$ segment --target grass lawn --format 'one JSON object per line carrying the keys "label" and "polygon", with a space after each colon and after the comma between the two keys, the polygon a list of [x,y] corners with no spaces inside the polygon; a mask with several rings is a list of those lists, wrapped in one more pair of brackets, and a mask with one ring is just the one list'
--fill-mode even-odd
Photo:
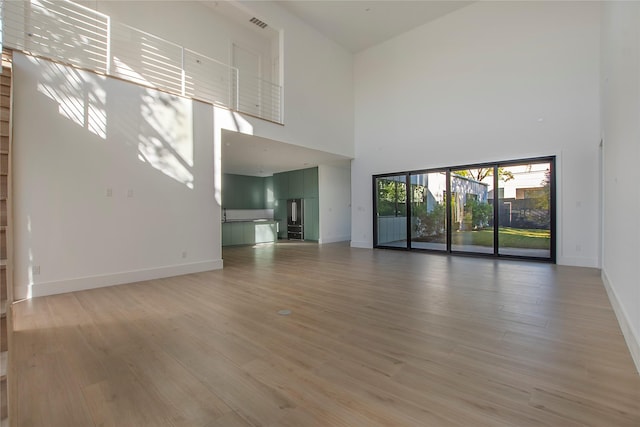
{"label": "grass lawn", "polygon": [[[501,247],[508,247],[530,249],[550,249],[550,230],[526,229],[522,229],[502,227],[499,231],[499,242]],[[460,231],[452,233],[452,244],[457,245],[464,245],[493,246],[493,227],[476,231]]]}

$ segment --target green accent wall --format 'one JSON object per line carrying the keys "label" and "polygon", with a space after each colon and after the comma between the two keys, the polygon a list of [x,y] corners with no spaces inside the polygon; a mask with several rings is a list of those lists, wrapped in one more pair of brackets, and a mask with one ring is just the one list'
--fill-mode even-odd
{"label": "green accent wall", "polygon": [[279,229],[278,238],[287,238],[286,222],[287,208],[287,199],[300,198],[304,199],[304,240],[319,241],[319,212],[318,167],[273,174],[274,216],[275,220],[279,222]]}
{"label": "green accent wall", "polygon": [[273,177],[260,177],[230,174],[223,174],[222,181],[222,207],[226,209],[265,209],[274,207],[273,182]]}

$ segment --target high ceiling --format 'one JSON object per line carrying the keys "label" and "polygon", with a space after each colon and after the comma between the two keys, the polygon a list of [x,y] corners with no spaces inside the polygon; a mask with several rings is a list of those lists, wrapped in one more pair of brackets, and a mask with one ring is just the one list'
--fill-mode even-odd
{"label": "high ceiling", "polygon": [[407,1],[403,0],[389,1],[352,0],[350,1],[287,0],[275,2],[328,37],[349,50],[355,53],[394,37],[470,4],[474,2],[453,0],[437,1]]}
{"label": "high ceiling", "polygon": [[[359,0],[343,1],[290,0],[275,2],[323,34],[348,50],[355,53],[403,33],[467,5],[473,2],[452,0],[438,1],[423,1],[387,0],[381,1]],[[223,173],[227,173],[258,176],[269,176],[274,173],[312,167],[322,164],[349,165],[349,159],[341,156],[258,137],[225,131],[223,135],[222,160]],[[244,25],[248,22],[246,10],[241,10],[226,2],[206,1],[209,6]],[[255,31],[257,27],[251,24],[247,27]]]}

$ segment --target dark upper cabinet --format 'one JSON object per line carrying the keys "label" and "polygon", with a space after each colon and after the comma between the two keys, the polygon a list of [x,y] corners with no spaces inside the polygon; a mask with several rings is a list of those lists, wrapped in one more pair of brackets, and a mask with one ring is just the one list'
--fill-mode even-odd
{"label": "dark upper cabinet", "polygon": [[275,200],[283,199],[287,200],[289,191],[288,173],[278,173],[273,175],[273,192]]}
{"label": "dark upper cabinet", "polygon": [[299,198],[304,198],[304,170],[295,170],[287,173],[288,177],[288,199]]}
{"label": "dark upper cabinet", "polygon": [[303,170],[303,181],[304,185],[303,196],[305,198],[318,198],[318,168],[311,168]]}

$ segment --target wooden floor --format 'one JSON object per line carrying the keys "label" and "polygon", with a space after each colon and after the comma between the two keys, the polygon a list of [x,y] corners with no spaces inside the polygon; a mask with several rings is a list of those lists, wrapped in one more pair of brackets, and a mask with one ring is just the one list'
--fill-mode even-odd
{"label": "wooden floor", "polygon": [[[275,246],[224,248],[225,270],[36,299],[17,304],[13,345],[16,426],[124,426],[302,426],[640,426],[640,383],[597,270],[512,261],[503,261],[378,250],[351,249],[345,245],[279,244]],[[290,316],[278,315],[280,309],[293,310]]]}

